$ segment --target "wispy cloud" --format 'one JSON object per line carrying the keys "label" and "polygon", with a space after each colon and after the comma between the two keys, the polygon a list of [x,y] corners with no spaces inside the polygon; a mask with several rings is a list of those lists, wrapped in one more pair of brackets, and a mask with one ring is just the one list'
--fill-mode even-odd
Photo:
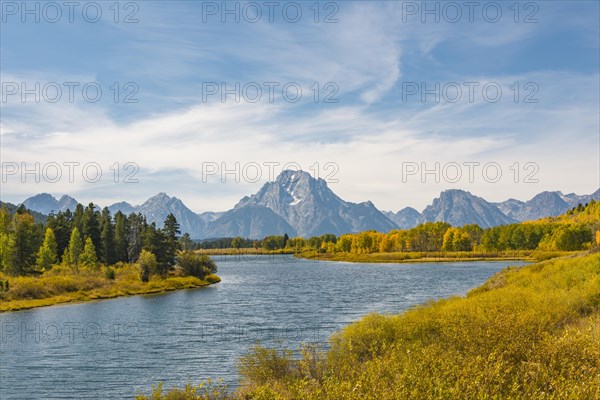
{"label": "wispy cloud", "polygon": [[[41,191],[76,194],[79,200],[105,203],[126,200],[137,204],[160,190],[181,198],[195,211],[228,209],[243,196],[256,191],[267,178],[266,173],[258,183],[203,181],[203,162],[225,163],[230,169],[235,163],[296,162],[305,169],[332,161],[340,167],[332,187],[341,197],[355,201],[373,200],[378,207],[395,210],[408,205],[421,208],[442,189],[462,187],[496,201],[509,197],[527,198],[542,190],[590,192],[599,184],[598,159],[598,72],[591,72],[584,55],[568,70],[562,66],[526,64],[516,54],[529,46],[539,46],[543,55],[557,50],[545,44],[551,22],[562,27],[587,18],[580,13],[561,19],[549,9],[543,24],[527,26],[504,21],[501,25],[403,23],[399,4],[353,2],[340,6],[339,24],[295,24],[199,24],[197,10],[182,2],[164,10],[158,3],[146,3],[140,25],[107,27],[115,37],[104,40],[96,51],[106,55],[107,63],[85,66],[74,76],[66,64],[62,73],[45,69],[42,62],[34,72],[9,62],[1,81],[95,80],[105,85],[133,76],[140,87],[139,104],[74,102],[58,104],[9,102],[2,104],[2,160],[21,162],[95,162],[103,166],[103,180],[94,184],[83,181],[54,183],[24,184],[14,180],[2,185],[2,199],[17,201]],[[202,103],[202,81],[214,81],[299,82],[306,87],[315,82],[335,82],[339,85],[338,104],[313,103],[308,93],[298,104],[283,101],[250,103],[220,102],[217,97]],[[497,162],[506,174],[513,163],[537,162],[539,184],[516,183],[508,177],[494,185],[479,178],[472,182],[402,181],[402,163]],[[474,101],[444,102],[402,100],[403,83],[408,82],[498,82],[505,90],[501,102]],[[539,103],[526,104],[509,100],[513,83],[537,83]],[[458,48],[458,41],[474,51],[505,53],[502,69],[485,59],[466,62]],[[132,162],[139,166],[136,184],[113,183],[111,165]],[[597,48],[598,40],[588,39],[587,27],[575,34]],[[9,50],[28,44],[8,39]]]}

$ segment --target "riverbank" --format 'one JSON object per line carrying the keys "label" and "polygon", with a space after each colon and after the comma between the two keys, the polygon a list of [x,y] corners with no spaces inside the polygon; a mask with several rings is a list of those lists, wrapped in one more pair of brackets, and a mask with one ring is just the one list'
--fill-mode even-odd
{"label": "riverbank", "polygon": [[523,250],[517,251],[493,252],[383,252],[358,254],[345,252],[327,253],[323,253],[314,251],[298,253],[297,257],[314,260],[369,263],[401,263],[424,262],[446,262],[469,261],[520,261],[535,262],[542,261],[554,258],[576,254],[579,252],[555,251]]}
{"label": "riverbank", "polygon": [[163,278],[153,275],[148,282],[142,282],[139,278],[139,272],[136,266],[126,264],[119,268],[114,268],[114,279],[109,279],[104,271],[82,271],[77,274],[73,274],[59,269],[50,271],[36,277],[28,276],[14,277],[0,276],[0,280],[8,280],[9,289],[0,293],[0,312],[14,311],[48,306],[65,303],[90,301],[135,295],[149,294],[201,287],[220,282],[220,278],[216,275],[209,275],[202,279],[190,276],[170,276]]}
{"label": "riverbank", "polygon": [[600,253],[596,250],[553,259],[522,267],[509,267],[463,297],[454,297],[424,304],[397,315],[369,315],[339,331],[331,341],[329,350],[306,345],[301,351],[257,347],[239,361],[242,387],[234,392],[219,384],[207,382],[201,385],[163,391],[162,385],[155,387],[151,396],[137,395],[140,400],[177,398],[196,399],[284,399],[307,398],[319,400],[334,399],[460,398],[547,399],[585,399],[600,398]]}
{"label": "riverbank", "polygon": [[238,249],[234,248],[222,248],[220,249],[203,249],[195,250],[196,253],[201,254],[212,256],[217,255],[232,255],[236,256],[257,255],[263,255],[286,254],[294,254],[296,250],[287,248],[287,249],[268,250],[251,248],[242,248]]}
{"label": "riverbank", "polygon": [[580,253],[577,251],[552,251],[530,250],[517,250],[497,252],[458,251],[446,252],[386,252],[364,253],[360,254],[344,252],[322,252],[311,250],[298,252],[292,249],[281,249],[268,251],[263,249],[245,248],[241,249],[225,248],[223,249],[208,249],[196,250],[195,253],[213,256],[234,256],[242,258],[246,257],[276,255],[293,255],[294,257],[312,260],[346,262],[369,263],[404,263],[482,261],[516,261],[537,262]]}

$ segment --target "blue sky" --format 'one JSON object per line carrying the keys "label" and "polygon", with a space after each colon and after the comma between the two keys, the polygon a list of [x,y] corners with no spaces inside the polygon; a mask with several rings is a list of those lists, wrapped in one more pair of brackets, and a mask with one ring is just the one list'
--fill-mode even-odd
{"label": "blue sky", "polygon": [[[422,15],[423,2],[319,2],[319,22],[314,21],[314,2],[278,3],[270,23],[266,3],[230,2],[228,7],[250,10],[247,18],[256,17],[251,8],[257,4],[263,14],[256,24],[228,14],[222,23],[223,2],[169,1],[120,2],[118,23],[110,2],[102,3],[102,16],[96,24],[86,21],[95,15],[77,8],[70,23],[66,7],[57,23],[49,22],[55,15],[52,9],[40,10],[40,21],[18,9],[22,3],[2,2],[0,76],[2,87],[0,153],[3,163],[97,163],[103,171],[102,179],[92,183],[82,179],[35,182],[32,176],[4,176],[1,199],[16,202],[39,192],[69,193],[82,202],[93,201],[104,205],[123,200],[136,204],[161,191],[180,198],[195,211],[230,209],[242,196],[256,192],[268,178],[266,163],[294,162],[306,170],[318,163],[321,178],[327,176],[326,163],[337,164],[331,188],[341,197],[354,202],[372,200],[380,209],[423,208],[443,189],[463,188],[494,202],[510,198],[527,199],[546,189],[590,194],[600,186],[599,97],[599,3],[595,1],[547,1],[518,3],[518,16],[513,2],[477,2],[472,21],[459,1],[462,16],[452,23],[455,13],[442,2],[427,2],[429,8],[439,7],[439,23],[432,14]],[[235,101],[230,94],[223,103],[218,94],[203,99],[203,87],[214,82],[232,87],[257,82],[264,92],[259,102]],[[220,180],[218,174],[202,179],[207,163],[233,168],[237,161],[242,167],[255,162],[263,167],[259,182]],[[63,96],[55,103],[7,93],[14,83],[31,88],[56,81],[63,89]],[[464,176],[456,182],[430,175],[403,176],[403,163],[433,168],[458,164]],[[63,82],[94,83],[104,91],[98,103],[86,102],[78,88],[69,103]],[[298,103],[287,102],[277,89],[272,103],[267,100],[264,82],[299,85],[303,91]],[[138,164],[137,183],[123,183],[123,169],[116,184],[111,165]],[[434,88],[436,83],[448,89],[437,102],[434,96],[406,95],[407,88]],[[496,182],[483,178],[481,168],[490,162],[500,167],[503,177]],[[486,101],[481,90],[486,85],[503,89],[498,102]],[[296,23],[288,22],[295,14],[283,15],[282,8],[292,11],[300,3],[303,14]],[[472,181],[466,178],[466,163],[479,163]],[[336,87],[335,103],[324,103],[322,99]],[[137,104],[122,102],[135,87]],[[315,102],[310,86],[319,83],[319,102]],[[458,84],[464,96],[453,103],[454,89]],[[467,82],[474,84],[473,101],[467,99]],[[325,23],[322,19],[333,11],[337,22]],[[133,12],[136,23],[124,23],[123,18]],[[111,87],[116,81],[120,88],[118,102]],[[533,171],[536,182],[524,182],[524,176]],[[515,162],[521,174],[515,180]]]}

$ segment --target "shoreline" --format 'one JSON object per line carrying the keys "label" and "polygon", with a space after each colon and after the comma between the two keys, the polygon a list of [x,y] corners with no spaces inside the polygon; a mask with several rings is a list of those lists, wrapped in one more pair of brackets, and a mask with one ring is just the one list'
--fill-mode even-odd
{"label": "shoreline", "polygon": [[227,249],[206,249],[198,250],[197,253],[213,256],[253,257],[264,256],[279,256],[291,255],[296,258],[308,260],[338,262],[377,263],[395,263],[399,264],[433,262],[445,262],[512,261],[537,262],[574,254],[578,251],[553,251],[523,250],[488,253],[478,252],[404,252],[368,253],[358,254],[342,252],[334,253],[322,253],[314,251],[299,252],[289,249],[284,249],[269,251],[253,249]]}
{"label": "shoreline", "polygon": [[532,251],[516,251],[492,253],[488,255],[484,253],[454,252],[401,252],[379,253],[356,254],[348,253],[319,253],[315,252],[297,253],[294,257],[310,260],[337,262],[372,263],[394,263],[398,264],[421,263],[467,262],[488,261],[511,261],[538,262],[565,256],[573,255],[579,252],[575,251],[571,252],[564,251],[546,252]]}
{"label": "shoreline", "polygon": [[181,290],[201,288],[221,282],[221,278],[215,275],[210,281],[193,278],[199,282],[194,282],[190,280],[184,281],[179,278],[168,278],[165,282],[174,286],[164,286],[160,287],[148,285],[148,287],[140,289],[126,288],[122,288],[118,291],[110,293],[106,292],[93,290],[89,291],[78,291],[55,296],[37,299],[22,299],[7,301],[0,301],[0,314],[29,310],[36,308],[48,307],[58,305],[74,304],[115,299],[115,298],[166,293]]}

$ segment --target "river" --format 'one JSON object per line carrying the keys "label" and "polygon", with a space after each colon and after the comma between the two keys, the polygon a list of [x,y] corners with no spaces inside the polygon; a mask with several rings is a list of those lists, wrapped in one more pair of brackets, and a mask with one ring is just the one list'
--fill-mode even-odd
{"label": "river", "polygon": [[137,391],[149,392],[152,384],[162,381],[166,387],[198,382],[206,378],[221,379],[233,386],[237,385],[236,360],[254,344],[296,346],[303,342],[325,342],[332,332],[371,312],[396,313],[427,300],[465,294],[508,265],[522,265],[516,262],[477,262],[382,264],[343,263],[296,259],[290,256],[215,256],[222,282],[208,287],[153,295],[126,297],[102,301],[61,305],[18,312],[0,314],[0,399],[110,399],[133,398]]}

